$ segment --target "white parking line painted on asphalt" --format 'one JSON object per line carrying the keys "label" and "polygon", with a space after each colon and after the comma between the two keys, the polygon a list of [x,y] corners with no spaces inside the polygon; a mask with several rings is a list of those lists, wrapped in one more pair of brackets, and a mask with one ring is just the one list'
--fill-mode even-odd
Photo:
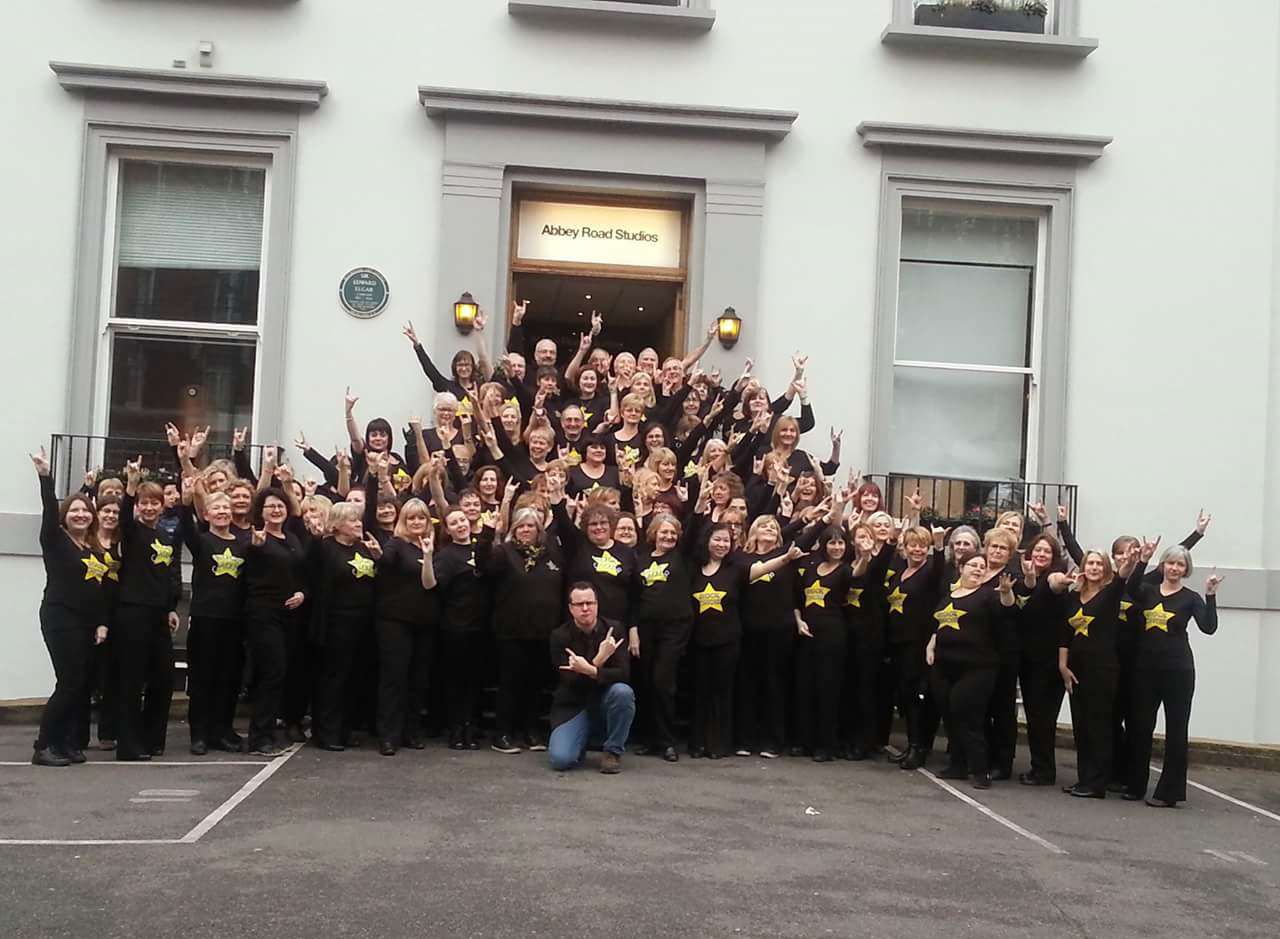
{"label": "white parking line painted on asphalt", "polygon": [[303,745],[299,743],[289,747],[282,756],[274,759],[220,806],[208,815],[179,840],[187,844],[197,842],[281,768]]}
{"label": "white parking line painted on asphalt", "polygon": [[916,770],[938,786],[999,824],[1040,846],[1056,854],[1067,855],[1067,851],[999,814],[956,788],[924,768],[920,768]]}
{"label": "white parking line painted on asphalt", "polygon": [[1242,860],[1247,862],[1256,866],[1269,866],[1267,862],[1243,851],[1235,850],[1225,851],[1214,849],[1204,849],[1204,853],[1208,854],[1222,861],[1233,864],[1238,863]]}
{"label": "white parking line painted on asphalt", "polygon": [[[158,767],[185,767],[195,766],[206,767],[229,766],[266,766],[272,761],[266,758],[257,760],[217,760],[195,761],[122,761],[109,760],[101,761],[89,761],[78,766],[99,768],[104,767],[133,768]],[[43,767],[38,767],[28,761],[0,761],[0,767],[28,767],[34,769],[46,769]]]}
{"label": "white parking line painted on asphalt", "polygon": [[133,797],[128,800],[132,803],[189,803],[193,800],[188,797]]}
{"label": "white parking line painted on asphalt", "polygon": [[81,846],[100,845],[174,845],[184,843],[179,839],[87,839],[73,840],[51,839],[0,839],[0,845],[26,845],[30,846],[49,845]]}
{"label": "white parking line painted on asphalt", "polygon": [[199,794],[199,790],[189,789],[145,789],[140,791],[137,795],[145,797],[192,797]]}
{"label": "white parking line painted on asphalt", "polygon": [[[1207,786],[1188,779],[1187,784],[1192,787],[1235,805],[1248,810],[1280,823],[1280,815],[1231,796]],[[1162,768],[1155,764],[1150,764],[1153,771],[1162,772]]]}
{"label": "white parking line painted on asphalt", "polygon": [[1204,849],[1204,853],[1205,853],[1227,863],[1238,863],[1238,859],[1224,852],[1213,849]]}

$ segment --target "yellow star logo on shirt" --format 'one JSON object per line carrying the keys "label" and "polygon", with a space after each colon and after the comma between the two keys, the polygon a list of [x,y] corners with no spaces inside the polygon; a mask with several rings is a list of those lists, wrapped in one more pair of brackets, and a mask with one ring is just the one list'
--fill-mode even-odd
{"label": "yellow star logo on shirt", "polygon": [[113,556],[110,551],[104,551],[102,559],[108,569],[106,575],[107,579],[118,582],[119,580],[119,573],[121,566],[121,562]]}
{"label": "yellow star logo on shirt", "polygon": [[504,405],[507,405],[515,407],[519,407],[519,402],[517,397],[513,395],[504,401]]}
{"label": "yellow star logo on shirt", "polygon": [[825,596],[830,592],[830,588],[824,586],[819,580],[815,580],[812,584],[804,589],[805,607],[814,606],[825,608]]}
{"label": "yellow star logo on shirt", "polygon": [[622,572],[622,566],[619,560],[612,555],[607,549],[599,555],[592,558],[593,567],[595,572],[600,573],[604,573],[616,577]]}
{"label": "yellow star logo on shirt", "polygon": [[212,556],[214,576],[230,576],[238,579],[241,566],[244,564],[244,559],[233,555],[229,547],[220,554],[216,554]]}
{"label": "yellow star logo on shirt", "polygon": [[850,588],[845,601],[846,606],[857,608],[861,608],[860,598],[865,588]]}
{"label": "yellow star logo on shirt", "polygon": [[470,397],[463,397],[458,403],[456,413],[458,417],[473,415],[473,408]]}
{"label": "yellow star logo on shirt", "polygon": [[697,465],[693,462],[689,462],[686,466],[683,473],[685,478],[691,478],[697,475]]}
{"label": "yellow star logo on shirt", "polygon": [[640,453],[639,449],[628,445],[624,445],[620,461],[621,463],[634,465],[638,460]]}
{"label": "yellow star logo on shirt", "polygon": [[963,610],[957,610],[951,602],[946,608],[936,611],[933,615],[938,624],[938,630],[948,628],[959,631],[959,619],[967,613]]}
{"label": "yellow star logo on shirt", "polygon": [[1130,600],[1121,600],[1120,607],[1120,617],[1126,617],[1133,604]]}
{"label": "yellow star logo on shirt", "polygon": [[884,586],[887,588],[894,575],[896,574],[896,570],[892,569],[887,569],[884,580]]}
{"label": "yellow star logo on shirt", "polygon": [[904,603],[908,596],[899,588],[895,588],[887,597],[889,605],[889,611],[892,613],[896,612],[900,614],[904,613]]}
{"label": "yellow star logo on shirt", "polygon": [[1074,629],[1073,636],[1083,636],[1088,639],[1089,633],[1089,625],[1094,621],[1095,617],[1083,614],[1083,610],[1081,607],[1078,612],[1067,620],[1068,625]]}
{"label": "yellow star logo on shirt", "polygon": [[375,576],[375,564],[373,560],[365,557],[357,551],[351,560],[347,563],[353,570],[355,579],[370,578]]}
{"label": "yellow star logo on shirt", "polygon": [[656,583],[667,582],[668,580],[669,563],[660,563],[653,561],[645,570],[641,572],[641,576],[646,586],[651,586]]}
{"label": "yellow star logo on shirt", "polygon": [[1149,610],[1144,611],[1145,625],[1145,631],[1156,629],[1168,633],[1168,623],[1176,614],[1165,610],[1161,602],[1157,606]]}
{"label": "yellow star logo on shirt", "polygon": [[85,581],[93,580],[101,584],[103,577],[107,574],[109,569],[107,564],[104,563],[95,555],[91,553],[86,557],[80,558],[81,562],[85,565],[86,570],[84,578]]}
{"label": "yellow star logo on shirt", "polygon": [[570,448],[565,457],[566,462],[570,468],[579,465],[582,461],[582,456],[576,448]]}
{"label": "yellow star logo on shirt", "polygon": [[699,605],[699,613],[714,611],[724,612],[722,602],[728,591],[717,590],[708,582],[702,591],[692,595]]}
{"label": "yellow star logo on shirt", "polygon": [[585,409],[582,411],[585,424],[589,425],[591,420],[595,413],[591,411]]}
{"label": "yellow star logo on shirt", "polygon": [[157,537],[149,547],[153,550],[152,563],[156,565],[161,565],[168,566],[172,563],[173,557],[173,546],[160,543]]}
{"label": "yellow star logo on shirt", "polygon": [[774,580],[776,572],[771,571],[751,579],[751,583],[771,582]]}
{"label": "yellow star logo on shirt", "polygon": [[478,518],[483,526],[493,527],[496,522],[496,515],[492,510],[484,509]]}
{"label": "yellow star logo on shirt", "polygon": [[1030,599],[1030,595],[1015,595],[1015,602],[1018,608],[1022,610]]}

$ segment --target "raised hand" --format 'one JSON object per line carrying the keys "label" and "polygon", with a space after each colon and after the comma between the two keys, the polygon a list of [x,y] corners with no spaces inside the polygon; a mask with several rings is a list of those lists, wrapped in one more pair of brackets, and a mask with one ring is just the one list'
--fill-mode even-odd
{"label": "raised hand", "polygon": [[1011,595],[1013,591],[1013,579],[1009,574],[1005,573],[1000,575],[998,585],[999,593],[1003,595]]}
{"label": "raised hand", "polygon": [[797,375],[802,374],[807,367],[808,355],[803,355],[798,351],[792,355],[791,360],[794,369]]}
{"label": "raised hand", "polygon": [[203,430],[196,428],[192,433],[190,440],[190,453],[193,458],[198,454],[207,440],[210,430],[210,426],[206,425]]}
{"label": "raised hand", "polygon": [[295,437],[294,444],[299,450],[305,451],[308,447],[304,432],[300,430]]}
{"label": "raised hand", "polygon": [[579,346],[579,351],[584,354],[590,349],[592,342],[592,333],[588,332],[584,332],[580,335]]}
{"label": "raised hand", "polygon": [[593,311],[591,318],[591,326],[590,335],[594,337],[600,333],[602,329],[602,315],[597,311]]}
{"label": "raised hand", "polygon": [[370,553],[375,561],[382,556],[383,550],[381,545],[376,538],[371,533],[365,535],[362,541],[363,545]]}
{"label": "raised hand", "polygon": [[602,664],[608,661],[622,644],[623,645],[625,640],[621,638],[616,638],[611,627],[606,636],[601,642],[598,651],[598,656]]}
{"label": "raised hand", "polygon": [[266,534],[265,529],[252,529],[251,542],[254,546],[260,547],[264,545],[266,541]]}
{"label": "raised hand", "polygon": [[1033,580],[1035,577],[1035,569],[1030,557],[1022,557],[1021,562],[1021,567],[1024,577],[1029,580]]}
{"label": "raised hand", "polygon": [[842,443],[843,429],[837,431],[833,425],[830,429],[830,440],[833,447],[839,446]]}
{"label": "raised hand", "polygon": [[136,459],[131,461],[126,461],[125,467],[127,482],[131,485],[135,486],[141,477],[142,469],[142,456],[138,455]]}
{"label": "raised hand", "polygon": [[512,324],[516,326],[521,325],[528,308],[530,300],[518,300],[513,302],[513,307]]}
{"label": "raised hand", "polygon": [[355,395],[352,395],[350,386],[347,386],[345,393],[345,410],[348,417],[352,414],[354,406],[358,402],[359,397]]}
{"label": "raised hand", "polygon": [[1215,567],[1206,582],[1205,592],[1207,596],[1215,596],[1219,586],[1222,582],[1224,578],[1217,573]]}
{"label": "raised hand", "polygon": [[170,447],[176,447],[181,437],[181,435],[176,425],[171,422],[167,422],[164,426],[167,442]]}
{"label": "raised hand", "polygon": [[37,454],[28,454],[39,476],[49,476],[51,472],[50,464],[45,449],[42,445]]}
{"label": "raised hand", "polygon": [[412,345],[417,346],[419,342],[415,329],[411,321],[406,321],[402,329],[402,334],[410,341]]}
{"label": "raised hand", "polygon": [[246,441],[248,427],[233,429],[232,446],[233,452],[243,451]]}
{"label": "raised hand", "polygon": [[1057,517],[1059,522],[1069,522],[1069,510],[1067,506],[1063,505],[1057,505]]}
{"label": "raised hand", "polygon": [[1150,561],[1155,552],[1161,540],[1159,536],[1153,541],[1149,541],[1144,538],[1139,557],[1144,564]]}
{"label": "raised hand", "polygon": [[1203,537],[1212,520],[1212,515],[1207,513],[1201,508],[1199,512],[1195,526],[1195,531]]}
{"label": "raised hand", "polygon": [[1041,527],[1048,527],[1050,519],[1045,505],[1041,502],[1037,502],[1028,504],[1028,509]]}
{"label": "raised hand", "polygon": [[920,515],[924,506],[923,499],[920,491],[917,487],[913,493],[909,496],[907,500],[916,517]]}

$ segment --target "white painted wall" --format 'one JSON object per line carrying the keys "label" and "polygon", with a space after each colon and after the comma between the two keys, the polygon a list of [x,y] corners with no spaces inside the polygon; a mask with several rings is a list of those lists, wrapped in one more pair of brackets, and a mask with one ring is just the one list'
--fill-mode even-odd
{"label": "white painted wall", "polygon": [[[50,59],[158,68],[194,55],[198,40],[215,41],[217,71],[327,80],[331,93],[318,110],[301,116],[283,433],[302,428],[321,446],[342,440],[341,400],[348,381],[361,394],[360,417],[403,416],[425,408],[424,383],[398,329],[409,316],[445,360],[457,344],[445,310],[427,309],[437,275],[441,133],[415,102],[418,84],[799,110],[794,132],[770,150],[760,310],[739,309],[774,358],[760,365],[767,380],[782,383],[790,349],[807,348],[819,428],[810,447],[824,450],[828,424],[845,427],[845,465],[865,463],[879,201],[879,157],[861,147],[853,128],[868,119],[1116,136],[1105,157],[1079,172],[1072,284],[1067,477],[1082,487],[1081,541],[1101,545],[1121,531],[1183,536],[1203,504],[1216,518],[1196,562],[1248,568],[1280,565],[1280,534],[1265,530],[1257,492],[1280,492],[1280,434],[1270,402],[1279,390],[1280,342],[1275,335],[1278,7],[1272,0],[1239,0],[1220,15],[1200,0],[1167,0],[1155,29],[1149,5],[1081,0],[1081,33],[1101,39],[1101,49],[1081,64],[902,54],[879,43],[892,0],[721,0],[714,30],[697,38],[533,25],[508,17],[505,0],[382,0],[376,7],[328,0],[264,3],[64,0],[23,6],[0,72],[10,93],[0,99],[0,121],[17,145],[3,149],[0,197],[10,223],[0,227],[0,255],[7,259],[10,342],[0,346],[0,388],[10,402],[8,454],[0,454],[0,512],[34,511],[35,489],[23,451],[62,429],[81,160],[81,100],[61,90],[46,65]],[[1233,610],[1214,639],[1196,642],[1200,684],[1191,731],[1199,736],[1280,742],[1280,700],[1264,669],[1280,664],[1279,615]],[[34,619],[40,579],[33,560],[0,560],[0,581],[13,612],[0,651],[0,698],[44,693],[50,680]],[[333,295],[340,274],[361,263],[378,267],[390,278],[393,302],[380,319],[359,322],[341,313]],[[738,357],[716,350],[714,360],[736,369]]]}

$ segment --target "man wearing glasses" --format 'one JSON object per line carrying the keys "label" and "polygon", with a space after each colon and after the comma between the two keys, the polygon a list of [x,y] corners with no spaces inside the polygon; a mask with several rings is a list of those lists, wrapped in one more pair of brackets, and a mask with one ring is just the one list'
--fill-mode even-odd
{"label": "man wearing glasses", "polygon": [[557,771],[567,770],[583,761],[589,739],[603,739],[601,773],[615,774],[621,771],[621,759],[635,712],[635,693],[629,684],[630,664],[625,628],[598,616],[598,597],[594,587],[587,582],[576,582],[569,590],[570,621],[557,628],[550,636],[551,659],[558,669],[559,683],[553,697],[550,716],[552,731],[548,746],[550,766]]}

